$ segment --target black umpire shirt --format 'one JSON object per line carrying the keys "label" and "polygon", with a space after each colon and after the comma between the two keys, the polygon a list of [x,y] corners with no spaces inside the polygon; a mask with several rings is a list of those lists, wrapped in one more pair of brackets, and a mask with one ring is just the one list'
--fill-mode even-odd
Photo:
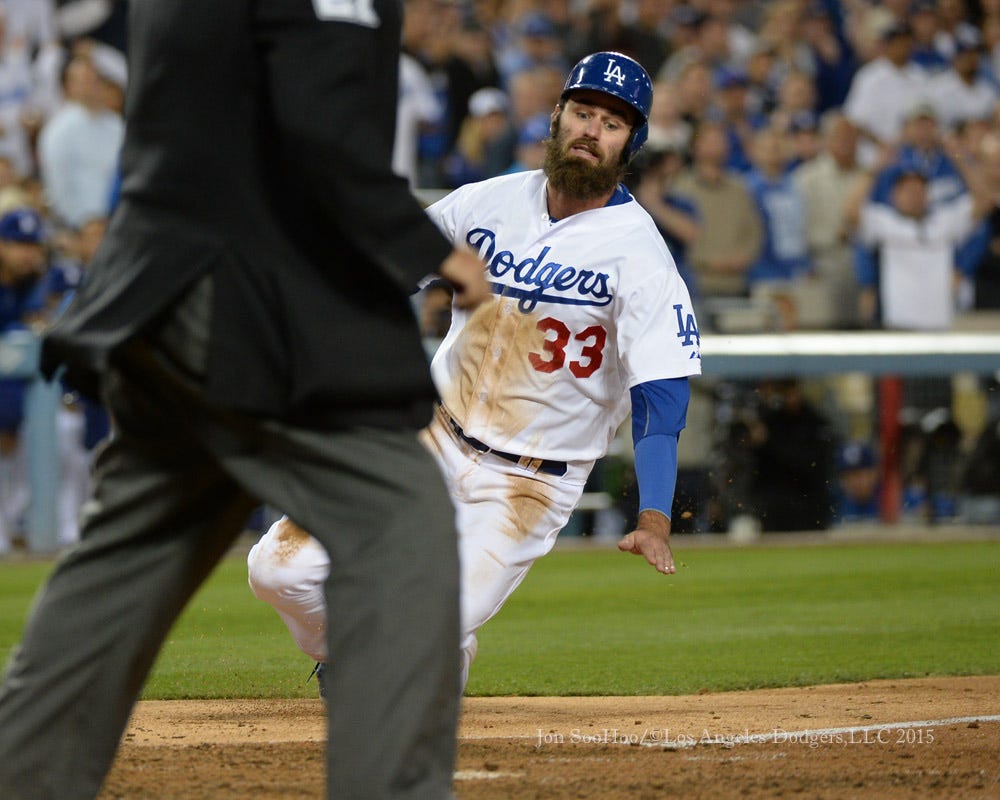
{"label": "black umpire shirt", "polygon": [[224,406],[315,427],[351,424],[424,424],[434,392],[408,295],[420,279],[437,268],[452,249],[390,167],[396,104],[401,5],[394,0],[132,0],[129,24],[129,74],[121,201],[75,301],[43,343],[43,369],[49,374],[65,363],[69,382],[93,395],[116,348],[151,325],[201,276],[212,274],[213,300],[206,388],[208,399]]}

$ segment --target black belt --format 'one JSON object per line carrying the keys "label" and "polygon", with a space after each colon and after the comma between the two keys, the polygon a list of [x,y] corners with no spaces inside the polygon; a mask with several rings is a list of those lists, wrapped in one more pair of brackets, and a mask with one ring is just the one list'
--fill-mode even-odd
{"label": "black belt", "polygon": [[559,477],[563,476],[567,470],[567,463],[561,461],[537,459],[497,450],[474,438],[466,435],[458,423],[448,413],[443,413],[455,434],[466,443],[478,452],[485,454],[491,454],[512,462],[531,470]]}

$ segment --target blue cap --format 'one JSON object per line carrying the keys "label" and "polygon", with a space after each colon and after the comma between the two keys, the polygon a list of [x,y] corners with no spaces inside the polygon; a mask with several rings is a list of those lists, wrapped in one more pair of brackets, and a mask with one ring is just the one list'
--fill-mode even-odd
{"label": "blue cap", "polygon": [[0,217],[0,240],[32,244],[41,244],[44,238],[43,224],[42,219],[37,212],[29,208],[17,208],[7,212]]}
{"label": "blue cap", "polygon": [[518,134],[518,143],[519,145],[540,143],[549,137],[551,121],[549,114],[544,112],[533,116],[526,121],[521,127]]}
{"label": "blue cap", "polygon": [[564,101],[571,92],[582,89],[600,92],[616,97],[631,106],[639,116],[633,126],[633,131],[627,146],[628,157],[632,158],[645,142],[648,136],[648,121],[653,95],[652,81],[643,67],[631,57],[612,51],[600,51],[589,55],[580,60],[569,74],[560,97],[560,102]]}
{"label": "blue cap", "polygon": [[838,469],[843,470],[869,468],[876,465],[876,460],[873,448],[865,442],[855,441],[849,441],[842,446],[838,454]]}

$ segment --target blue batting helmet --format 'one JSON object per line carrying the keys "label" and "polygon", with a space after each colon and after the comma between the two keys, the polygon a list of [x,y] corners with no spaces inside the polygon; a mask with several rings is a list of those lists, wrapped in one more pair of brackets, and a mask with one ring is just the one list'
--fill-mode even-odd
{"label": "blue batting helmet", "polygon": [[648,121],[653,93],[652,82],[644,68],[632,58],[618,52],[602,51],[587,56],[577,63],[566,80],[561,96],[562,101],[572,90],[587,89],[605,93],[623,100],[636,110],[639,116],[627,145],[629,158],[633,157],[646,141],[648,134]]}

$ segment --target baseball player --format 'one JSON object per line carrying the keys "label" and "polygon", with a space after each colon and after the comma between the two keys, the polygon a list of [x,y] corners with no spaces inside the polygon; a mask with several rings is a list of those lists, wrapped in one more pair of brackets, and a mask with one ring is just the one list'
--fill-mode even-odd
{"label": "baseball player", "polygon": [[[455,307],[451,326],[431,365],[442,402],[423,439],[443,470],[456,506],[461,567],[463,688],[477,648],[476,630],[497,613],[536,559],[549,552],[581,496],[589,472],[631,409],[640,507],[638,526],[618,543],[619,550],[641,555],[663,575],[675,572],[669,540],[678,435],[684,426],[689,395],[688,377],[700,373],[700,337],[689,294],[652,219],[621,184],[628,163],[645,142],[653,86],[645,70],[632,59],[611,51],[587,55],[572,69],[553,114],[544,168],[462,186],[429,208],[429,213],[452,241],[472,248],[485,260],[495,299],[471,313]],[[318,662],[325,662],[323,582],[329,569],[325,551],[289,519],[281,519],[260,540],[249,553],[249,581],[256,596],[275,606],[301,649]]]}

